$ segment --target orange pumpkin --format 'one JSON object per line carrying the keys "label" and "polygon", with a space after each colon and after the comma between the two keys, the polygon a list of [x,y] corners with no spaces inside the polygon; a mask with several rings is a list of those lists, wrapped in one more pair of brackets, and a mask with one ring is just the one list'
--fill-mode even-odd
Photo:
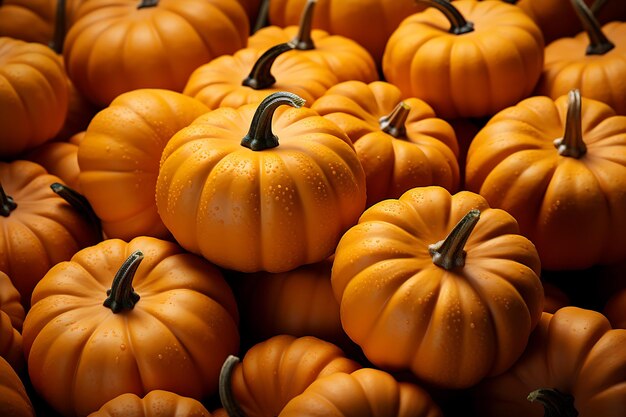
{"label": "orange pumpkin", "polygon": [[212,109],[223,107],[239,107],[245,104],[258,103],[274,92],[288,91],[300,96],[309,104],[322,95],[332,86],[338,83],[336,75],[327,67],[310,60],[284,53],[294,49],[295,45],[290,43],[281,43],[263,51],[252,48],[246,48],[238,51],[233,55],[225,55],[197,68],[190,77],[182,93],[196,98]]}
{"label": "orange pumpkin", "polygon": [[411,383],[401,382],[396,381],[391,375],[381,370],[369,368],[363,368],[348,374],[343,372],[333,374],[316,380],[301,394],[291,400],[277,416],[282,417],[322,416],[329,417],[443,417],[443,413],[433,401],[426,391]]}
{"label": "orange pumpkin", "polygon": [[11,282],[8,276],[4,273],[0,271],[0,357],[3,357],[16,371],[21,372],[25,364],[23,349],[22,337],[20,333],[25,315],[24,309],[20,302],[20,295]]}
{"label": "orange pumpkin", "polygon": [[73,189],[80,192],[79,177],[80,172],[77,155],[78,149],[78,145],[70,142],[64,142],[52,141],[39,146],[26,154],[25,158],[38,164],[44,167],[48,173],[58,177],[66,184]]}
{"label": "orange pumpkin", "polygon": [[248,38],[248,47],[264,51],[277,44],[291,41],[295,46],[295,51],[290,53],[305,57],[329,68],[337,77],[338,82],[353,80],[357,80],[365,82],[373,82],[379,78],[375,62],[367,50],[351,39],[337,35],[331,35],[327,32],[322,30],[312,30],[312,23],[316,0],[308,0],[303,10],[300,25],[287,27],[269,26],[259,30]]}
{"label": "orange pumpkin", "polygon": [[92,413],[87,417],[180,417],[211,417],[212,415],[198,400],[188,397],[184,397],[168,391],[160,390],[152,390],[142,398],[134,394],[129,393],[123,394],[107,402],[97,411]]}
{"label": "orange pumpkin", "polygon": [[202,64],[220,55],[232,53],[245,45],[249,30],[248,19],[241,5],[234,1],[212,0],[192,0],[182,2],[178,0],[145,0],[139,1],[117,0],[89,0],[79,9],[80,16],[68,32],[64,46],[64,54],[67,71],[79,92],[96,105],[105,107],[117,96],[128,91],[141,88],[161,88],[181,92],[192,72]]}
{"label": "orange pumpkin", "polygon": [[87,129],[78,149],[79,179],[82,191],[102,221],[103,230],[108,237],[128,240],[143,235],[164,238],[170,237],[157,212],[154,191],[159,170],[161,154],[166,144],[174,133],[190,124],[194,119],[209,110],[201,102],[176,92],[159,89],[140,89],[119,95],[110,105],[95,116]]}
{"label": "orange pumpkin", "polygon": [[19,332],[21,332],[25,315],[25,311],[23,306],[21,303],[21,296],[6,273],[0,271],[0,310],[10,318],[11,326]]}
{"label": "orange pumpkin", "polygon": [[8,417],[35,417],[35,411],[25,389],[24,385],[17,374],[6,360],[0,357],[0,410],[2,410],[2,415]]}
{"label": "orange pumpkin", "polygon": [[388,198],[397,198],[409,189],[420,186],[439,185],[454,193],[458,190],[459,184],[458,146],[453,128],[444,120],[437,118],[431,107],[422,100],[414,98],[402,99],[400,90],[394,85],[379,81],[368,84],[357,81],[348,81],[334,86],[312,105],[313,109],[342,128],[354,144],[356,152],[366,174],[367,206]]}
{"label": "orange pumpkin", "polygon": [[225,362],[220,377],[220,396],[224,407],[229,415],[244,415],[248,417],[276,417],[286,404],[293,398],[300,394],[317,379],[338,372],[353,372],[361,367],[357,363],[345,357],[341,349],[330,343],[310,336],[297,338],[286,335],[278,335],[258,344],[249,349],[241,362],[235,357],[229,357]]}
{"label": "orange pumpkin", "polygon": [[539,320],[543,305],[543,289],[539,279],[540,267],[539,258],[532,242],[520,235],[515,219],[503,210],[490,208],[485,199],[474,193],[464,191],[452,195],[440,186],[413,188],[399,198],[382,201],[366,210],[355,225],[344,234],[336,249],[331,279],[336,298],[340,301],[340,311],[343,327],[350,338],[362,348],[366,357],[377,367],[390,370],[409,369],[420,379],[432,385],[444,388],[464,388],[472,386],[485,377],[503,372],[522,354],[530,333]]}
{"label": "orange pumpkin", "polygon": [[574,89],[569,95],[553,100],[547,97],[531,97],[497,114],[475,137],[468,152],[466,170],[466,188],[484,196],[492,207],[502,208],[512,214],[519,223],[521,232],[536,244],[544,270],[570,270],[587,268],[599,263],[614,263],[626,258],[626,132],[626,117],[616,115],[612,109],[603,103],[580,96],[580,92]]}
{"label": "orange pumpkin", "polygon": [[198,253],[219,266],[243,272],[285,272],[305,264],[318,262],[331,255],[342,233],[355,223],[365,206],[365,176],[350,141],[339,127],[307,108],[298,108],[304,103],[300,97],[285,91],[270,95],[258,105],[246,105],[236,109],[223,107],[205,114],[173,136],[164,149],[156,189],[157,207],[163,222],[180,244],[191,252]]}
{"label": "orange pumpkin", "polygon": [[[606,317],[594,311],[571,307],[559,309],[555,314],[543,313],[540,323],[532,334],[524,354],[513,367],[501,375],[485,381],[476,388],[475,395],[478,415],[485,416],[538,417],[546,415],[590,417],[623,417],[626,413],[626,350],[622,348],[626,343],[626,329],[612,329]],[[545,415],[542,403],[546,408]]]}
{"label": "orange pumpkin", "polygon": [[544,42],[540,29],[520,8],[501,1],[460,0],[450,3],[445,0],[422,0],[433,7],[412,15],[403,21],[389,38],[383,59],[383,71],[387,81],[398,86],[405,97],[417,97],[431,105],[439,117],[447,118],[488,116],[529,96],[535,88],[543,67]]}
{"label": "orange pumpkin", "polygon": [[23,337],[30,378],[35,389],[48,404],[65,416],[87,415],[121,394],[130,393],[142,396],[157,388],[198,399],[216,392],[220,368],[227,355],[237,352],[239,340],[237,327],[238,317],[234,296],[218,269],[199,257],[187,253],[174,243],[148,237],[140,237],[127,242],[117,239],[110,239],[80,251],[69,261],[56,264],[38,284],[33,294],[33,304],[24,321]]}
{"label": "orange pumpkin", "polygon": [[545,53],[545,62],[541,80],[536,91],[538,95],[545,95],[555,99],[566,94],[572,89],[579,89],[584,97],[601,101],[609,105],[620,115],[626,115],[626,85],[623,81],[626,76],[626,23],[617,21],[608,23],[602,28],[582,0],[573,0],[576,9],[587,30],[572,38],[565,38],[557,40],[546,46]]}
{"label": "orange pumpkin", "polygon": [[53,138],[60,130],[66,118],[68,102],[68,90],[65,72],[61,63],[53,51],[46,46],[36,43],[30,43],[6,37],[0,37],[0,110],[0,161],[13,159],[23,152],[31,149]]}

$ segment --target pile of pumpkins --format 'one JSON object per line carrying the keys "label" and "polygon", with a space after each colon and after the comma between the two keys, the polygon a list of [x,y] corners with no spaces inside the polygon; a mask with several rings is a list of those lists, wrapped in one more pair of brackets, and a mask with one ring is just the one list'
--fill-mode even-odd
{"label": "pile of pumpkins", "polygon": [[624,0],[18,0],[0,2],[0,415],[5,417],[202,416],[356,416],[389,417],[482,416],[622,417],[626,416],[626,24]]}

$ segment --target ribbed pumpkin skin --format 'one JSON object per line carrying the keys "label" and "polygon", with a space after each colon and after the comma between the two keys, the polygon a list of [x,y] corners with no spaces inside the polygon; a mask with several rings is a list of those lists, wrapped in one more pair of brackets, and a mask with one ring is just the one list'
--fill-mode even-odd
{"label": "ribbed pumpkin skin", "polygon": [[544,41],[540,30],[532,20],[518,7],[499,1],[458,0],[452,3],[467,20],[474,23],[474,31],[460,35],[449,34],[450,24],[441,11],[431,8],[412,15],[403,21],[389,38],[383,59],[383,71],[387,81],[398,86],[406,97],[420,98],[432,106],[439,117],[447,118],[488,116],[529,96],[535,88],[543,67]]}
{"label": "ribbed pumpkin skin", "polygon": [[6,360],[0,357],[0,410],[2,410],[2,415],[6,417],[35,417],[35,412],[22,382],[16,373]]}
{"label": "ribbed pumpkin skin", "polygon": [[317,338],[308,336],[297,338],[285,335],[278,335],[258,344],[249,349],[241,363],[237,364],[232,372],[231,385],[235,400],[247,417],[276,417],[290,400],[300,394],[317,379],[337,372],[350,373],[360,368],[359,364],[345,356],[341,349],[330,343]]}
{"label": "ribbed pumpkin skin", "polygon": [[0,160],[8,160],[53,138],[62,127],[67,113],[68,101],[68,91],[66,75],[61,62],[53,51],[49,47],[36,43],[30,43],[6,37],[0,37],[0,110]]}
{"label": "ribbed pumpkin skin", "polygon": [[1,271],[0,272],[0,310],[7,314],[10,317],[12,326],[16,329],[21,332],[25,315],[25,311],[23,306],[20,302],[20,295],[7,274]]}
{"label": "ribbed pumpkin skin", "polygon": [[157,207],[162,220],[179,243],[189,251],[200,254],[219,266],[242,272],[285,272],[302,265],[320,261],[331,255],[342,233],[355,223],[365,206],[365,176],[350,141],[339,128],[310,109],[279,106],[272,119],[273,133],[279,138],[277,147],[256,152],[239,144],[247,133],[258,105],[251,104],[235,109],[223,107],[205,114],[173,136],[164,150],[156,190]]}
{"label": "ribbed pumpkin skin", "polygon": [[468,152],[466,168],[466,186],[468,190],[480,193],[488,200],[491,206],[506,210],[517,219],[522,233],[536,244],[544,270],[570,270],[587,268],[599,263],[614,263],[626,258],[626,117],[616,115],[612,109],[598,101],[582,98],[582,136],[587,149],[586,154],[579,158],[561,156],[552,142],[564,135],[568,101],[567,95],[554,100],[547,97],[531,97],[497,114],[475,137]]}
{"label": "ribbed pumpkin skin", "polygon": [[[331,276],[335,297],[339,300],[342,324],[349,337],[362,348],[367,358],[378,367],[385,369],[409,369],[419,378],[430,384],[450,388],[470,387],[485,377],[503,372],[521,355],[530,333],[540,319],[543,303],[543,289],[539,280],[540,262],[533,244],[521,235],[514,218],[504,211],[490,208],[485,199],[474,193],[463,191],[452,196],[443,187],[416,187],[396,199],[386,200],[376,204],[365,211],[357,224],[344,234],[337,247]],[[446,238],[452,229],[472,209],[481,210],[481,216],[464,246],[466,253],[465,266],[448,270],[434,264],[427,247]]]}
{"label": "ribbed pumpkin skin", "polygon": [[32,151],[25,155],[26,159],[39,164],[45,168],[47,172],[58,177],[67,185],[76,191],[81,192],[79,181],[79,174],[80,170],[77,157],[78,149],[78,145],[70,142],[59,142],[55,141],[45,143],[32,150]]}
{"label": "ribbed pumpkin skin", "polygon": [[211,413],[197,400],[188,397],[184,397],[171,392],[160,390],[155,390],[150,392],[141,398],[134,394],[123,394],[111,400],[102,406],[98,411],[92,413],[87,417],[211,417]]}
{"label": "ribbed pumpkin skin", "polygon": [[180,92],[194,69],[218,56],[231,53],[245,46],[249,30],[248,18],[241,6],[236,1],[204,0],[181,1],[177,0],[161,0],[155,7],[137,8],[137,0],[91,0],[80,7],[80,17],[68,32],[64,46],[64,55],[67,71],[78,90],[94,104],[105,107],[118,95],[131,90],[142,88],[161,88]]}
{"label": "ribbed pumpkin skin", "polygon": [[612,329],[606,317],[599,313],[574,307],[565,307],[553,314],[543,313],[540,323],[532,334],[524,354],[514,366],[502,375],[485,381],[476,388],[476,407],[479,416],[498,417],[505,415],[515,417],[544,417],[544,408],[539,404],[529,402],[526,398],[530,392],[540,388],[550,388],[574,396],[574,405],[581,417],[622,417],[626,412],[626,350],[622,348],[626,343],[626,329]]}
{"label": "ribbed pumpkin skin", "polygon": [[[98,410],[103,404],[125,392],[142,396],[155,389],[161,389],[198,399],[216,393],[221,365],[228,355],[236,353],[239,341],[237,312],[234,296],[217,268],[200,258],[184,251],[174,243],[148,237],[140,237],[127,242],[117,239],[110,239],[78,252],[70,261],[57,264],[46,274],[33,293],[33,304],[25,320],[23,334],[30,378],[35,389],[48,404],[65,416],[82,416]],[[102,305],[115,275],[122,264],[137,249],[146,254],[133,279],[133,288],[141,297],[132,310],[116,313]]]}
{"label": "ribbed pumpkin skin", "polygon": [[197,117],[210,110],[200,102],[181,93],[160,89],[140,89],[119,95],[112,103],[93,118],[79,146],[77,156],[80,169],[79,179],[82,191],[101,220],[104,231],[108,237],[128,240],[142,235],[168,239],[170,234],[158,215],[154,194],[162,151],[169,140],[177,131],[187,126]]}
{"label": "ribbed pumpkin skin", "polygon": [[25,311],[20,302],[20,295],[11,282],[9,278],[4,272],[0,272],[0,356],[7,360],[15,370],[21,372],[25,364],[21,332],[23,323],[25,316]]}
{"label": "ribbed pumpkin skin", "polygon": [[415,385],[408,383],[399,383],[389,374],[380,370],[369,368],[364,368],[351,373],[335,373],[315,381],[300,395],[291,400],[280,413],[278,417],[434,417],[443,417],[442,412],[425,391]]}

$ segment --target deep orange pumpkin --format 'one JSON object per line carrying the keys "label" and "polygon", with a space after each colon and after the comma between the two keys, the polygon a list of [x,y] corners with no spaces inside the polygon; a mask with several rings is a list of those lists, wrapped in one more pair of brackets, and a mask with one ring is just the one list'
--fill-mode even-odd
{"label": "deep orange pumpkin", "polygon": [[142,398],[134,394],[129,393],[120,395],[106,403],[97,411],[92,413],[87,417],[211,417],[212,415],[198,400],[188,397],[184,397],[168,391],[160,390],[152,390]]}
{"label": "deep orange pumpkin", "polygon": [[3,416],[12,417],[35,417],[35,411],[26,391],[23,383],[17,374],[6,360],[0,357],[0,408]]}
{"label": "deep orange pumpkin", "polygon": [[70,142],[51,141],[39,146],[26,154],[25,159],[35,162],[44,167],[47,172],[60,178],[63,182],[76,191],[80,192],[79,177],[80,170],[77,157],[78,145]]}

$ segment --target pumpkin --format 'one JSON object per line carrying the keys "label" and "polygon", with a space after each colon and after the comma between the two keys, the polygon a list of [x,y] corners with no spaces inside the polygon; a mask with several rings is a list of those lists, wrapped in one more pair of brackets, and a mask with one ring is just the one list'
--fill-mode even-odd
{"label": "pumpkin", "polygon": [[443,417],[443,413],[433,401],[426,391],[411,383],[397,381],[388,373],[377,369],[363,368],[350,373],[341,372],[332,374],[314,381],[304,392],[291,400],[277,416],[282,417],[302,417],[306,416],[349,417]]}
{"label": "pumpkin", "polygon": [[[334,35],[338,35],[354,40],[367,49],[379,66],[389,36],[403,19],[424,8],[412,0],[399,0],[395,1],[381,0],[361,0],[357,1],[335,0],[318,0],[317,11],[313,19],[313,28],[321,29]],[[281,27],[285,27],[298,24],[303,9],[308,0],[271,0],[269,4],[269,20],[271,24]]]}
{"label": "pumpkin", "polygon": [[6,273],[0,271],[0,310],[10,318],[11,326],[19,332],[21,332],[25,315],[25,311],[23,306],[21,303],[21,296]]}
{"label": "pumpkin", "polygon": [[609,298],[604,307],[603,312],[614,328],[626,329],[626,287],[613,295]]}
{"label": "pumpkin", "polygon": [[27,160],[32,161],[44,167],[48,173],[58,177],[71,188],[80,192],[79,177],[80,170],[77,157],[78,145],[70,142],[51,141],[39,146],[28,153],[24,156]]}
{"label": "pumpkin", "polygon": [[397,198],[409,189],[420,186],[439,185],[454,193],[458,190],[459,184],[458,145],[453,128],[444,120],[437,118],[432,108],[422,100],[415,98],[402,99],[402,94],[397,87],[389,83],[379,81],[368,84],[357,81],[348,81],[334,86],[312,105],[313,109],[342,128],[354,144],[356,152],[366,174],[367,206],[388,198]]}
{"label": "pumpkin", "polygon": [[539,324],[532,334],[525,352],[512,368],[497,377],[486,380],[477,387],[474,393],[478,415],[485,416],[539,417],[543,416],[620,417],[626,414],[626,350],[622,348],[626,343],[626,329],[612,329],[607,318],[597,312],[576,307],[565,307],[552,314],[544,313]]}
{"label": "pumpkin", "polygon": [[0,357],[0,410],[2,410],[3,416],[12,417],[35,417],[35,411],[31,402],[26,392],[24,385],[17,374],[8,362],[4,358]]}
{"label": "pumpkin", "polygon": [[220,377],[220,396],[222,404],[229,415],[244,415],[248,417],[276,417],[286,404],[293,398],[300,394],[317,379],[338,372],[353,372],[361,367],[356,362],[345,357],[342,350],[333,344],[311,336],[297,338],[286,335],[278,335],[255,345],[247,351],[242,361],[232,355],[224,363]]}
{"label": "pumpkin", "polygon": [[299,26],[289,26],[284,28],[277,26],[269,26],[256,31],[248,40],[248,47],[264,51],[277,44],[291,41],[295,46],[295,52],[290,52],[310,59],[329,68],[337,77],[338,82],[353,80],[357,80],[365,82],[373,82],[379,78],[375,62],[367,50],[351,39],[337,35],[331,35],[327,32],[322,30],[312,30],[312,21],[317,0],[308,0],[304,8]]}
{"label": "pumpkin", "polygon": [[77,156],[80,169],[79,178],[81,189],[102,221],[103,229],[107,236],[127,240],[143,235],[164,238],[170,237],[169,232],[163,224],[157,211],[154,192],[159,169],[161,154],[166,144],[174,133],[190,124],[194,119],[209,110],[201,102],[176,92],[160,89],[140,89],[119,95],[109,106],[98,113],[89,125],[79,146]]}
{"label": "pumpkin", "polygon": [[257,104],[274,92],[288,91],[302,97],[307,103],[311,103],[338,82],[336,75],[327,67],[310,60],[306,60],[301,57],[283,54],[294,49],[295,45],[291,43],[282,43],[263,51],[252,48],[245,48],[232,55],[221,56],[197,68],[191,75],[182,93],[196,98],[212,109],[220,107],[239,107],[245,104]]}
{"label": "pumpkin", "polygon": [[302,265],[321,261],[331,255],[341,235],[356,222],[365,205],[365,176],[350,141],[339,127],[307,108],[292,108],[302,106],[303,100],[292,93],[278,92],[270,95],[259,104],[246,105],[236,109],[223,107],[207,113],[174,135],[163,151],[156,189],[157,208],[164,223],[182,247],[222,267],[242,272],[285,272]]}
{"label": "pumpkin", "polygon": [[59,132],[65,120],[68,103],[68,90],[65,72],[61,63],[53,51],[46,46],[36,43],[31,43],[6,37],[0,37],[0,118],[0,160],[15,159],[18,155],[51,139]]}
{"label": "pumpkin", "polygon": [[545,95],[555,99],[566,94],[573,89],[579,89],[583,96],[603,102],[611,106],[619,115],[626,115],[626,84],[622,82],[626,75],[626,23],[616,21],[608,23],[602,28],[582,0],[572,0],[586,30],[573,38],[563,38],[555,41],[546,46],[545,53],[545,62],[541,80],[535,92],[539,95]]}
{"label": "pumpkin", "polygon": [[529,96],[535,88],[543,67],[544,42],[540,29],[520,8],[501,1],[489,1],[461,0],[450,3],[445,0],[421,0],[433,7],[412,15],[403,21],[390,37],[383,57],[382,66],[385,78],[389,82],[398,86],[405,97],[417,97],[431,105],[439,117],[447,118],[488,116]]}
{"label": "pumpkin", "polygon": [[129,393],[123,394],[107,402],[97,411],[92,413],[87,417],[170,417],[211,417],[212,415],[198,400],[188,397],[184,397],[168,391],[160,390],[153,390],[148,393],[142,398],[134,394]]}
{"label": "pumpkin", "polygon": [[194,0],[182,2],[177,0],[143,0],[139,1],[117,0],[89,0],[80,9],[80,16],[68,32],[64,46],[64,54],[67,71],[79,92],[97,106],[106,107],[118,95],[131,90],[143,88],[159,88],[181,92],[190,75],[198,66],[220,55],[232,53],[245,45],[249,30],[248,19],[241,5],[234,1],[212,0]]}
{"label": "pumpkin", "polygon": [[3,357],[17,371],[21,372],[24,367],[25,363],[23,354],[22,337],[20,333],[25,316],[25,312],[20,300],[20,294],[13,285],[10,279],[4,272],[0,272],[0,357]]}
{"label": "pumpkin", "polygon": [[495,115],[475,137],[468,151],[466,170],[466,188],[484,196],[491,206],[505,209],[517,219],[521,232],[537,246],[543,268],[549,270],[572,270],[588,268],[599,263],[613,263],[626,258],[626,128],[626,116],[618,116],[608,105],[581,96],[579,90],[573,90],[567,95],[554,100],[544,96],[532,97]]}
{"label": "pumpkin", "polygon": [[0,163],[0,240],[3,249],[0,253],[0,270],[8,274],[21,296],[21,302],[28,309],[31,293],[36,284],[55,263],[70,259],[78,250],[96,243],[101,239],[98,228],[88,219],[88,207],[75,207],[51,189],[51,185],[59,181],[58,177],[48,174],[43,167],[33,162],[22,160],[7,163]]}
{"label": "pumpkin", "polygon": [[227,356],[238,350],[238,314],[233,294],[218,269],[199,257],[185,252],[174,243],[149,237],[139,237],[127,242],[117,239],[110,239],[79,251],[68,261],[54,265],[33,291],[32,306],[26,317],[23,330],[24,347],[31,384],[44,400],[64,416],[87,415],[121,394],[130,393],[142,396],[153,390],[160,389],[198,399],[216,392],[220,367]]}
{"label": "pumpkin", "polygon": [[343,327],[348,336],[362,348],[366,358],[379,368],[391,370],[409,370],[421,380],[433,386],[444,388],[468,388],[488,376],[504,372],[522,354],[530,333],[539,320],[543,305],[543,289],[539,279],[540,261],[534,245],[520,234],[516,220],[505,211],[489,207],[487,201],[479,195],[466,191],[452,195],[442,187],[430,186],[411,189],[397,199],[384,200],[367,209],[356,224],[343,235],[336,249],[331,278],[335,296],[340,303],[340,314]]}
{"label": "pumpkin", "polygon": [[571,305],[570,299],[566,292],[556,285],[552,283],[543,281],[542,283],[544,290],[544,305],[543,312],[554,313],[561,308]]}

